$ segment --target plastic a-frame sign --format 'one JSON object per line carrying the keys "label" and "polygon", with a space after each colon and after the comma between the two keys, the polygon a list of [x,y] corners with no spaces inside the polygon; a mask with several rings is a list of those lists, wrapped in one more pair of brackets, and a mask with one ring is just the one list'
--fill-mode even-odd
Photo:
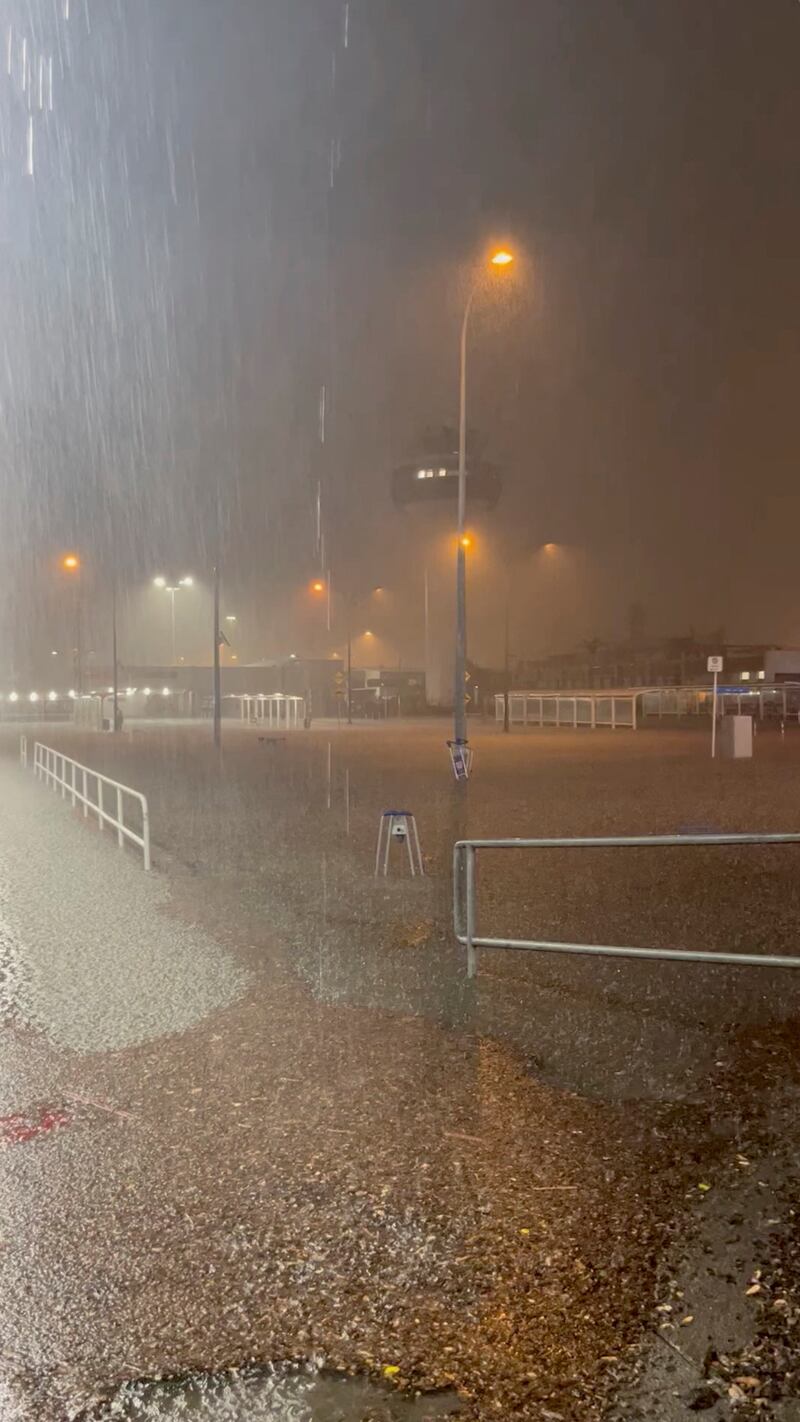
{"label": "plastic a-frame sign", "polygon": [[447,741],[450,754],[452,768],[457,781],[468,781],[472,763],[472,751],[467,742],[461,740]]}

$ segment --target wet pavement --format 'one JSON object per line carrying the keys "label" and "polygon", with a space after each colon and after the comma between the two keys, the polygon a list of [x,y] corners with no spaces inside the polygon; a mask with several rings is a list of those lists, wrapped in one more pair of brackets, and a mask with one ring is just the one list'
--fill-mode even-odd
{"label": "wet pavement", "polygon": [[[766,1272],[791,1255],[790,1203],[783,1195],[791,1154],[797,987],[772,973],[742,982],[741,970],[655,971],[486,955],[477,985],[467,986],[447,925],[446,849],[456,821],[448,781],[428,788],[440,745],[432,730],[346,736],[336,747],[329,798],[325,731],[272,749],[245,733],[230,733],[223,773],[191,730],[93,739],[94,755],[151,796],[158,873],[148,881],[138,863],[9,763],[0,773],[9,814],[0,830],[6,1006],[0,1053],[6,1138],[0,1129],[4,1417],[61,1422],[127,1380],[259,1362],[319,1362],[400,1390],[453,1388],[467,1418],[599,1418],[622,1405],[620,1416],[683,1416],[707,1369],[719,1292],[698,1290],[690,1324],[657,1311],[673,1298],[682,1259],[690,1281],[712,1192],[728,1190],[743,1246],[725,1268],[754,1318],[748,1348],[758,1342],[760,1294],[745,1295],[754,1271]],[[571,737],[479,746],[485,783],[472,782],[467,816],[471,832],[577,832],[673,828],[677,815],[736,828],[793,828],[796,750],[774,744],[736,781],[698,764],[691,740],[594,740],[592,753]],[[793,864],[737,862],[665,869],[643,861],[576,877],[553,865],[485,885],[488,911],[616,927],[622,936],[697,931],[784,946],[795,934]],[[375,883],[371,872],[377,814],[402,789],[419,814],[429,878]],[[742,1158],[763,1159],[778,1131],[788,1152],[780,1178],[747,1188],[773,1192],[775,1216],[737,1207]],[[644,1366],[643,1338],[659,1338],[686,1371],[666,1379]],[[786,1407],[772,1368],[772,1399],[753,1390],[737,1400],[734,1358],[724,1405]],[[309,1416],[334,1419],[335,1398],[293,1398]],[[36,857],[40,851],[55,868],[48,902]],[[98,914],[80,923],[88,885],[98,892]],[[346,768],[352,797],[347,835],[341,797]],[[759,1086],[741,1098],[741,1072]],[[362,1416],[383,1416],[375,1394]]]}
{"label": "wet pavement", "polygon": [[366,1379],[327,1374],[312,1367],[287,1369],[241,1369],[234,1373],[211,1375],[195,1374],[158,1383],[125,1385],[112,1399],[95,1409],[95,1422],[157,1422],[161,1419],[191,1416],[199,1422],[260,1422],[312,1422],[323,1417],[328,1422],[431,1422],[456,1415],[457,1402],[450,1393],[426,1397],[391,1394],[388,1389]]}

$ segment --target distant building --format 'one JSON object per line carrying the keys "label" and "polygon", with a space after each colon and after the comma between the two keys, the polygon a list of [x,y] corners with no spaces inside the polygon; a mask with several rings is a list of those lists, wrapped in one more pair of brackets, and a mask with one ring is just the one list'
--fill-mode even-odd
{"label": "distant building", "polygon": [[[775,649],[762,645],[730,644],[711,633],[708,637],[676,637],[653,640],[643,646],[628,642],[608,643],[592,640],[570,652],[533,659],[515,659],[512,668],[512,684],[519,689],[593,689],[667,685],[703,685],[711,679],[706,667],[709,655],[720,654],[724,657],[724,678],[726,682],[773,680],[770,658],[775,655]],[[794,653],[797,677],[800,681],[800,654]]]}

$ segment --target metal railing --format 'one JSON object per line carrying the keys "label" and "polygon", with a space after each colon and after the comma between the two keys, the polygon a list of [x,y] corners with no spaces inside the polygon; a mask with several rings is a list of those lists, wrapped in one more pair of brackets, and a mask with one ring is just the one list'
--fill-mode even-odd
{"label": "metal railing", "polygon": [[453,869],[453,920],[456,939],[467,949],[467,974],[471,979],[477,973],[477,950],[481,948],[538,951],[610,957],[780,968],[800,968],[800,957],[683,949],[662,949],[484,936],[477,930],[477,905],[476,858],[478,850],[531,849],[634,848],[800,844],[800,834],[706,834],[702,835],[664,835],[591,838],[483,839],[459,841],[454,846]]}
{"label": "metal railing", "polygon": [[[33,770],[36,777],[57,791],[60,786],[63,799],[70,798],[72,806],[82,803],[84,818],[97,815],[98,826],[102,833],[106,825],[116,830],[119,848],[123,847],[126,840],[142,849],[145,871],[151,868],[149,815],[147,800],[144,795],[76,761],[52,748],[36,742],[34,746]],[[135,801],[141,811],[141,833],[125,822],[126,799]],[[110,791],[110,801],[105,793]]]}
{"label": "metal railing", "polygon": [[[637,690],[573,692],[515,691],[508,693],[509,724],[526,726],[568,728],[576,729],[584,727],[594,729],[602,727],[637,729],[641,692]],[[504,720],[505,706],[505,693],[497,693],[495,697],[495,718],[498,723]]]}

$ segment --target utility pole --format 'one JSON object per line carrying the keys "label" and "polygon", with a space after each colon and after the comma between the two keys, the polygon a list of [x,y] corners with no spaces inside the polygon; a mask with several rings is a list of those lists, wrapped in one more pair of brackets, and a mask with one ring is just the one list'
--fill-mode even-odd
{"label": "utility pole", "polygon": [[219,553],[214,567],[213,604],[214,639],[213,656],[213,739],[214,745],[218,750],[221,745],[221,687],[220,664],[220,584]]}
{"label": "utility pole", "polygon": [[347,724],[352,725],[352,599],[349,594],[346,599],[347,615]]}
{"label": "utility pole", "polygon": [[117,629],[117,579],[115,566],[112,576],[112,644],[113,680],[112,732],[116,733],[119,729],[118,694],[118,652]]}
{"label": "utility pole", "polygon": [[466,739],[466,562],[465,554],[466,478],[466,378],[468,322],[475,292],[474,286],[466,303],[461,330],[460,349],[459,428],[456,584],[456,629],[454,671],[455,675],[454,696],[454,740],[463,743]]}
{"label": "utility pole", "polygon": [[509,702],[511,677],[510,662],[510,611],[512,587],[511,573],[510,568],[507,574],[505,610],[504,637],[504,692],[503,729],[504,733],[508,733],[510,728]]}
{"label": "utility pole", "polygon": [[77,695],[81,695],[83,691],[83,651],[82,604],[80,570],[75,582],[75,609],[76,639],[74,662],[74,670]]}

